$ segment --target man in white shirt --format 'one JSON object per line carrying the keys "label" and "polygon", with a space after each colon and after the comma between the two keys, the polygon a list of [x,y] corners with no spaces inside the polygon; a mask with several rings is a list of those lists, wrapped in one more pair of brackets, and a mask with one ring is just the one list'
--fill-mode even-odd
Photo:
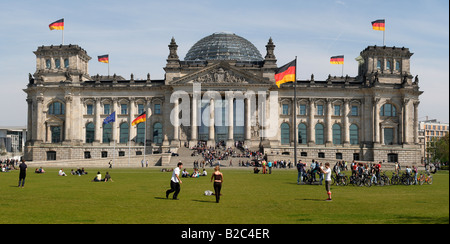
{"label": "man in white shirt", "polygon": [[166,193],[166,197],[167,199],[170,193],[174,192],[173,197],[174,200],[178,200],[177,197],[180,191],[180,184],[182,184],[182,182],[179,177],[183,164],[180,161],[177,166],[178,167],[174,169],[173,172],[170,183],[171,189],[167,190]]}
{"label": "man in white shirt", "polygon": [[330,189],[332,180],[331,177],[331,172],[330,165],[327,161],[325,164],[325,169],[320,168],[320,171],[325,174],[325,187],[327,192],[328,198],[327,197],[326,201],[331,201],[331,193]]}

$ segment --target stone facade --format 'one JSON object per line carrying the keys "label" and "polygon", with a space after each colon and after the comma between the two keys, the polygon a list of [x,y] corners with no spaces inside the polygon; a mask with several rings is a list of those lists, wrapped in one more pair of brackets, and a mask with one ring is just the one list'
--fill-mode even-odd
{"label": "stone facade", "polygon": [[[420,163],[420,148],[418,144],[418,130],[419,80],[410,73],[410,58],[413,54],[406,48],[368,46],[359,56],[359,74],[355,77],[334,77],[330,75],[326,80],[315,80],[313,74],[309,80],[298,80],[296,84],[297,102],[294,107],[293,83],[285,83],[278,89],[275,84],[274,73],[278,66],[274,51],[275,46],[271,38],[266,46],[266,57],[259,61],[248,61],[221,59],[180,61],[177,52],[178,43],[171,39],[164,80],[151,80],[149,74],[145,80],[126,79],[120,76],[89,76],[87,63],[91,59],[84,50],[76,45],[41,46],[35,52],[37,60],[36,71],[30,78],[26,89],[28,106],[28,129],[25,158],[37,161],[112,157],[115,148],[116,156],[141,155],[144,150],[144,140],[147,154],[159,152],[174,151],[187,144],[192,146],[203,140],[212,145],[219,141],[232,147],[239,140],[248,148],[262,150],[268,154],[293,155],[295,130],[299,139],[297,149],[298,157],[369,161],[399,161],[403,163]],[[147,121],[132,127],[131,122],[145,110]],[[115,110],[117,121],[105,125],[102,121]]]}

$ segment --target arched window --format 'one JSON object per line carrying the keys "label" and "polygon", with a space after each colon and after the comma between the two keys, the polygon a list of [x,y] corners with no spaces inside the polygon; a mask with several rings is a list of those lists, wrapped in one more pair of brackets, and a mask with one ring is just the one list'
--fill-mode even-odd
{"label": "arched window", "polygon": [[342,144],[341,143],[341,126],[338,124],[334,124],[332,127],[333,140],[333,144],[338,145]]}
{"label": "arched window", "polygon": [[49,105],[48,114],[53,115],[61,115],[65,114],[65,107],[63,103],[58,102],[54,102]]}
{"label": "arched window", "polygon": [[378,60],[377,63],[377,69],[381,69],[382,68],[382,64],[381,60]]}
{"label": "arched window", "polygon": [[47,69],[51,69],[51,60],[50,59],[46,59],[45,63],[46,61],[46,67]]}
{"label": "arched window", "polygon": [[281,126],[281,144],[290,144],[290,128],[289,124],[285,123],[282,123]]}
{"label": "arched window", "polygon": [[382,106],[380,110],[380,116],[394,117],[397,116],[396,109],[396,107],[394,105],[390,104],[386,104]]}
{"label": "arched window", "polygon": [[129,139],[129,127],[128,123],[122,123],[120,126],[120,139],[119,143],[127,143]]}
{"label": "arched window", "polygon": [[64,68],[68,68],[69,66],[69,59],[67,58],[65,59],[64,60]]}
{"label": "arched window", "polygon": [[321,124],[316,124],[315,129],[315,142],[317,145],[321,145],[324,144],[324,126]]}
{"label": "arched window", "polygon": [[86,143],[92,143],[94,141],[95,133],[95,128],[94,123],[91,122],[86,125]]}
{"label": "arched window", "polygon": [[58,58],[56,59],[55,60],[55,68],[59,69],[61,67],[60,63],[60,59]]}
{"label": "arched window", "polygon": [[306,144],[307,142],[307,126],[303,123],[302,123],[298,125],[298,143],[301,144]]}
{"label": "arched window", "polygon": [[161,144],[163,139],[163,128],[161,123],[155,123],[153,127],[153,142],[157,144]]}
{"label": "arched window", "polygon": [[139,123],[137,126],[137,130],[136,143],[144,143],[145,133],[145,122],[143,123]]}
{"label": "arched window", "polygon": [[107,143],[111,142],[112,138],[112,127],[111,123],[107,123],[109,124],[103,124],[103,143]]}
{"label": "arched window", "polygon": [[359,144],[359,133],[358,126],[354,124],[353,123],[350,127],[350,143],[351,145],[355,145]]}
{"label": "arched window", "polygon": [[395,69],[396,71],[400,71],[400,63],[401,62],[397,61],[395,63]]}
{"label": "arched window", "polygon": [[391,69],[391,61],[387,61],[386,65],[386,69],[389,70]]}

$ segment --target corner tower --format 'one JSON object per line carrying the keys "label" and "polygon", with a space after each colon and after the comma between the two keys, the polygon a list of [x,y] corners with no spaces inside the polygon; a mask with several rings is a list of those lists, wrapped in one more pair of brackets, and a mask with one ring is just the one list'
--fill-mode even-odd
{"label": "corner tower", "polygon": [[34,82],[38,84],[48,82],[59,82],[63,81],[74,82],[81,82],[90,79],[88,72],[88,63],[91,58],[84,49],[77,45],[71,45],[47,46],[40,46],[34,53],[36,56],[36,71],[34,74]]}

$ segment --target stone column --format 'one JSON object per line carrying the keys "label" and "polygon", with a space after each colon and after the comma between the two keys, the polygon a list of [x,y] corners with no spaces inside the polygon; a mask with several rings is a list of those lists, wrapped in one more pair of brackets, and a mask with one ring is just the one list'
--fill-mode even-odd
{"label": "stone column", "polygon": [[176,99],[174,105],[174,112],[173,117],[174,115],[173,122],[174,122],[173,127],[173,139],[175,142],[179,141],[179,99]]}
{"label": "stone column", "polygon": [[408,106],[410,99],[408,98],[404,98],[403,101],[403,109],[402,107],[403,113],[403,143],[407,145],[408,144],[410,144],[409,135],[409,130],[410,132],[409,125],[409,111]]}
{"label": "stone column", "polygon": [[26,139],[27,141],[31,141],[32,139],[32,134],[34,130],[33,126],[32,128],[33,116],[33,103],[31,98],[27,98],[26,100],[28,105],[27,123],[27,128]]}
{"label": "stone column", "polygon": [[36,111],[34,115],[36,123],[36,135],[35,139],[38,141],[42,142],[44,139],[45,132],[44,127],[43,116],[44,118],[43,107],[44,98],[39,96],[39,97],[36,98]]}
{"label": "stone column", "polygon": [[327,104],[326,115],[326,141],[325,145],[327,146],[331,146],[333,144],[332,133],[332,123],[331,119],[332,113],[332,100],[330,99],[326,99]]}
{"label": "stone column", "polygon": [[309,101],[308,127],[309,127],[308,134],[309,132],[308,139],[308,144],[314,145],[315,144],[315,140],[314,115],[315,111],[314,106],[315,99],[314,98],[310,98]]}
{"label": "stone column", "polygon": [[101,142],[102,138],[102,129],[101,131],[102,126],[102,122],[100,116],[102,114],[101,107],[101,102],[100,98],[96,98],[95,101],[95,131],[94,142],[99,143]]}
{"label": "stone column", "polygon": [[198,129],[197,120],[198,120],[197,116],[198,102],[197,97],[198,96],[194,95],[192,97],[192,104],[191,129],[191,140],[194,141],[195,144],[198,139]]}
{"label": "stone column", "polygon": [[214,114],[215,108],[215,103],[213,99],[210,99],[210,108],[209,106],[210,111],[209,128],[209,139],[210,145],[215,145],[215,130],[214,126],[215,122],[215,112]]}
{"label": "stone column", "polygon": [[373,138],[374,144],[380,144],[380,136],[379,117],[379,113],[378,104],[380,100],[380,98],[374,98],[373,103],[373,115],[374,121],[373,134],[374,132]]}
{"label": "stone column", "polygon": [[72,138],[71,133],[72,135],[72,125],[71,127],[72,121],[71,114],[72,116],[71,108],[72,100],[72,96],[68,95],[70,96],[65,96],[65,113],[64,132],[64,141],[69,142],[70,142]]}
{"label": "stone column", "polygon": [[245,100],[245,140],[251,140],[251,105],[250,100],[251,99],[247,98]]}
{"label": "stone column", "polygon": [[418,137],[419,129],[418,110],[418,107],[420,103],[420,101],[414,101],[414,143],[417,144],[419,143]]}
{"label": "stone column", "polygon": [[[132,127],[132,122],[136,117],[136,112],[135,99],[136,98],[133,97],[129,98],[129,142],[127,143],[131,143],[130,140],[136,137],[137,133],[137,125],[133,126]],[[133,145],[135,143],[134,141]]]}
{"label": "stone column", "polygon": [[233,121],[234,115],[234,109],[233,105],[234,97],[232,96],[231,95],[228,99],[227,104],[228,102],[228,137],[227,146],[233,146],[234,144],[234,125]]}
{"label": "stone column", "polygon": [[115,111],[116,121],[111,123],[112,141],[110,141],[114,143],[114,140],[117,144],[118,142],[118,135],[117,131],[118,117],[120,111],[118,111],[118,99],[116,98],[112,98],[112,109],[114,113]]}
{"label": "stone column", "polygon": [[350,143],[349,140],[349,104],[350,100],[348,99],[344,99],[344,112],[343,117],[344,115],[343,136],[343,141],[344,145],[348,145]]}

